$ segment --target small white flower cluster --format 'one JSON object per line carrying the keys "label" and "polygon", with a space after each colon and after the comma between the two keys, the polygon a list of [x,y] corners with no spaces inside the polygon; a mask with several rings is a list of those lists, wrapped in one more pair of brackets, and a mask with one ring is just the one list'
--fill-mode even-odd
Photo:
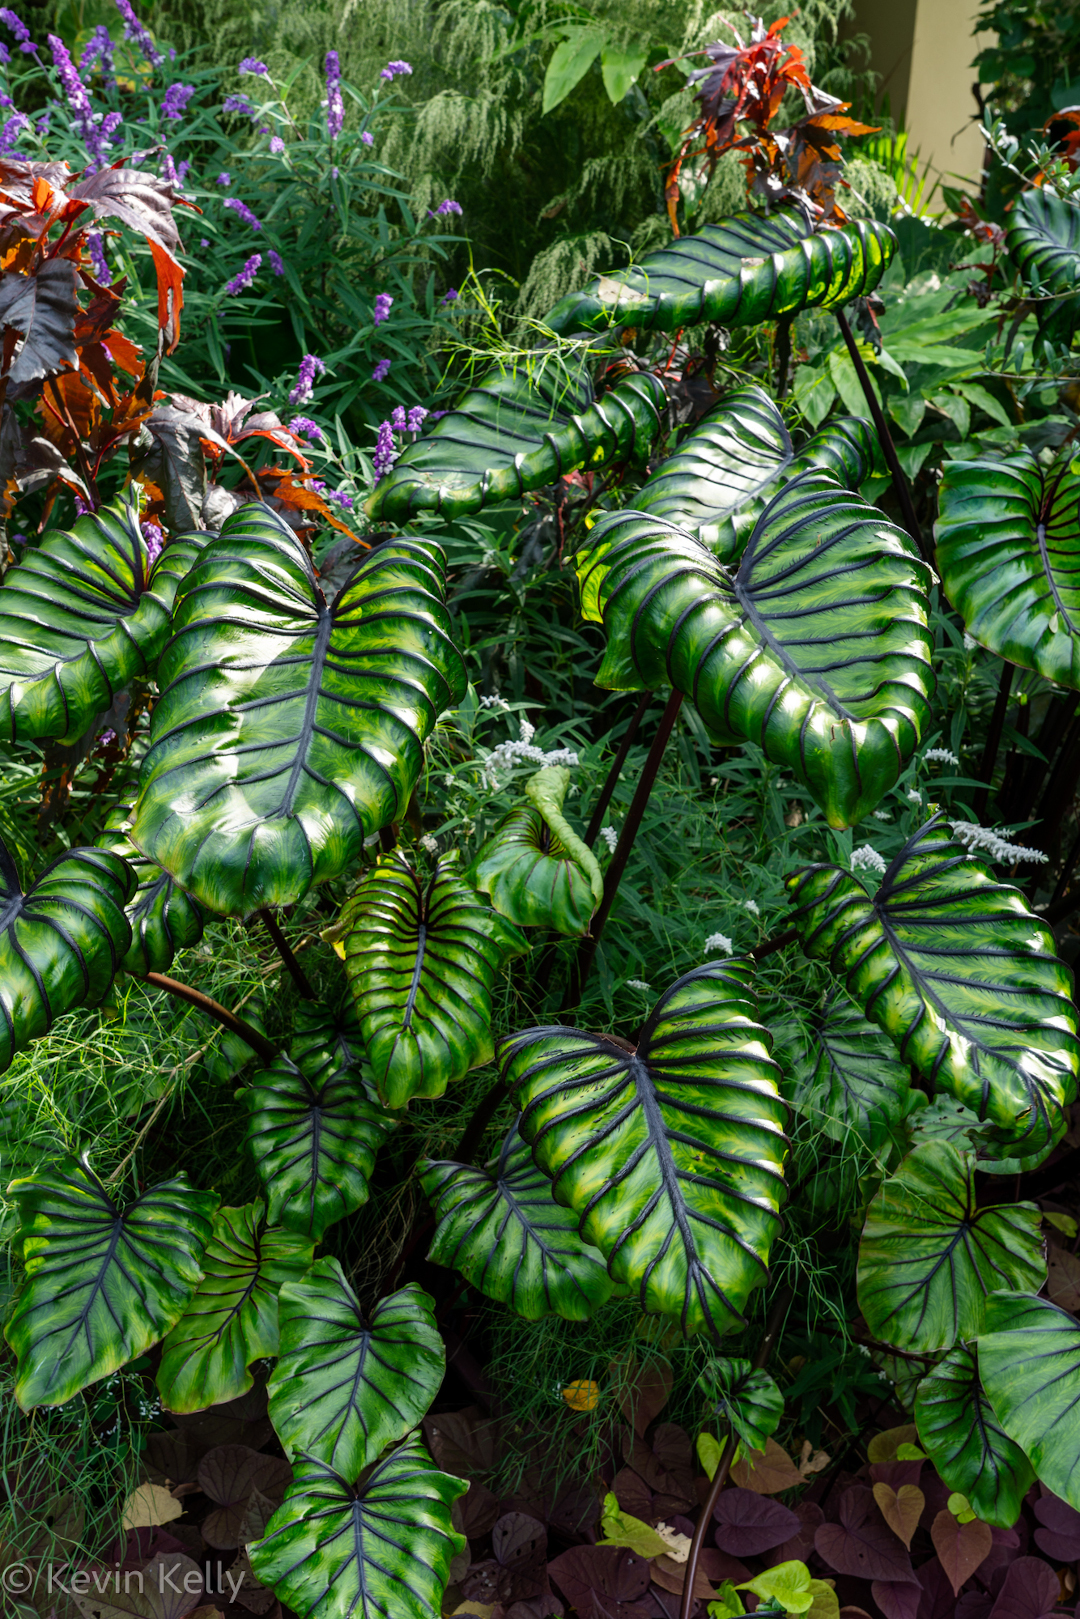
{"label": "small white flower cluster", "polygon": [[863,869],[871,870],[883,875],[887,868],[887,863],[883,856],[868,844],[864,844],[858,848],[854,849],[851,856],[850,865],[852,871]]}
{"label": "small white flower cluster", "polygon": [[645,993],[651,993],[651,986],[645,981],[638,979],[630,979],[625,982],[627,988],[639,991]]}
{"label": "small white flower cluster", "polygon": [[1010,864],[1018,862],[1048,863],[1048,855],[1040,850],[1012,844],[1008,841],[1011,834],[997,832],[972,822],[951,822],[951,826],[954,837],[965,846],[972,857],[979,851],[985,851],[992,861]]}
{"label": "small white flower cluster", "polygon": [[706,953],[718,950],[730,957],[733,953],[733,944],[731,939],[719,932],[718,932],[710,935],[705,941],[704,948]]}
{"label": "small white flower cluster", "polygon": [[970,652],[976,649],[979,644],[975,638],[969,633],[965,631],[963,637],[963,647],[966,652]]}
{"label": "small white flower cluster", "polygon": [[428,853],[436,856],[439,852],[439,845],[437,840],[431,833],[426,833],[421,836],[419,842],[421,847]]}
{"label": "small white flower cluster", "polygon": [[752,899],[748,899],[743,902],[743,908],[756,917],[760,917],[761,912],[758,903]]}
{"label": "small white flower cluster", "polygon": [[495,708],[503,710],[509,710],[509,705],[501,696],[495,695],[480,696],[479,703],[480,708]]}
{"label": "small white flower cluster", "polygon": [[613,826],[610,825],[600,828],[600,836],[604,841],[607,846],[609,853],[614,854],[616,848],[618,843],[619,834]]}
{"label": "small white flower cluster", "polygon": [[889,812],[882,810],[876,810],[872,812],[873,818],[878,819],[879,821],[888,822],[893,818]]}
{"label": "small white flower cluster", "polygon": [[576,767],[580,761],[576,751],[563,748],[546,752],[532,743],[536,728],[523,718],[520,722],[520,736],[518,740],[500,743],[493,749],[484,762],[481,778],[487,787],[495,791],[501,784],[499,778],[521,764],[531,764],[538,767],[555,766]]}
{"label": "small white flower cluster", "polygon": [[921,805],[922,801],[922,793],[916,788],[913,787],[908,789],[906,795],[909,801]]}
{"label": "small white flower cluster", "polygon": [[951,750],[944,748],[933,748],[926,751],[923,755],[924,760],[928,762],[938,762],[947,763],[958,767],[961,761]]}

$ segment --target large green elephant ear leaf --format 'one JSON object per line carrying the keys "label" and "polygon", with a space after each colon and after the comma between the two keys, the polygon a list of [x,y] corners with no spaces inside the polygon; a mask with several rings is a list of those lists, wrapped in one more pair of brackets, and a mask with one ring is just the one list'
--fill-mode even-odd
{"label": "large green elephant ear leaf", "polygon": [[584,291],[568,295],[547,315],[546,324],[558,333],[631,325],[640,330],[669,330],[710,321],[729,327],[756,324],[813,307],[831,308],[875,289],[895,251],[896,239],[889,228],[874,221],[850,221],[841,228],[815,231],[800,208],[776,211],[767,218],[750,213],[737,214],[645,256],[628,270],[598,277]]}
{"label": "large green elephant ear leaf", "polygon": [[368,1182],[379,1146],[398,1121],[376,1102],[359,1067],[344,1065],[342,1042],[347,1027],[340,1015],[330,1012],[321,1017],[311,1012],[306,1027],[299,1029],[287,1055],[279,1055],[273,1065],[256,1073],[243,1095],[248,1111],[247,1137],[258,1176],[267,1195],[269,1220],[287,1229],[319,1241],[328,1227],[362,1206],[368,1199]]}
{"label": "large green elephant ear leaf", "polygon": [[976,1338],[982,1327],[987,1295],[1004,1284],[1022,1291],[1037,1291],[1046,1279],[1038,1207],[1032,1203],[976,1207],[972,1157],[941,1141],[920,1145],[903,1161],[895,1175],[884,1182],[869,1206],[860,1244],[857,1277],[858,1302],[872,1335],[892,1346],[910,1352],[936,1352]]}
{"label": "large green elephant ear leaf", "polygon": [[419,512],[435,512],[449,521],[500,501],[515,500],[585,465],[593,472],[615,460],[644,459],[663,422],[665,391],[659,379],[649,372],[628,375],[595,400],[587,359],[566,361],[554,350],[538,358],[530,370],[523,366],[493,371],[422,437],[404,450],[392,472],[381,481],[365,506],[371,518],[402,521]]}
{"label": "large green elephant ear leaf", "polygon": [[330,605],[324,600],[305,549],[283,520],[264,505],[247,505],[232,515],[201,555],[178,594],[171,639],[159,662],[160,698],[155,708],[131,834],[133,843],[211,910],[238,917],[297,900],[313,885],[337,877],[357,859],[365,838],[403,813],[422,766],[423,744],[441,712],[462,698],[467,682],[443,599],[443,559],[438,547],[409,540],[386,542],[365,555]]}
{"label": "large green elephant ear leaf", "polygon": [[131,945],[122,961],[124,970],[136,976],[167,972],[177,951],[197,944],[202,936],[208,914],[197,900],[183,891],[167,873],[137,850],[126,834],[131,812],[129,807],[117,806],[110,813],[95,845],[123,858],[135,873],[138,888],[125,908],[132,935]]}
{"label": "large green elephant ear leaf", "polygon": [[335,1258],[317,1260],[305,1276],[282,1287],[280,1299],[280,1357],[269,1382],[269,1412],[279,1439],[290,1458],[309,1456],[351,1479],[359,1476],[361,1470],[418,1424],[437,1393],[445,1372],[445,1353],[434,1319],[434,1300],[414,1283],[379,1301],[369,1320]]}
{"label": "large green elephant ear leaf", "polygon": [[264,1539],[248,1546],[252,1567],[258,1579],[294,1612],[315,1619],[438,1619],[453,1557],[464,1548],[465,1539],[452,1528],[451,1505],[467,1488],[467,1482],[439,1471],[415,1436],[403,1443],[375,1465],[359,1483],[316,1460],[298,1460],[283,1503],[270,1520]]}
{"label": "large green elephant ear leaf", "polygon": [[0,1073],[8,1068],[15,1054],[51,1029],[57,1017],[78,1007],[102,1002],[130,947],[131,930],[125,909],[135,890],[135,874],[121,857],[97,848],[73,849],[54,860],[25,894],[7,848],[0,841]]}
{"label": "large green elephant ear leaf", "polygon": [[1080,317],[1080,297],[1068,297],[1070,293],[1080,294],[1080,207],[1060,197],[1049,187],[1035,187],[1023,193],[1016,199],[1004,237],[1006,252],[1033,297],[1053,300],[1037,307],[1040,328],[1056,337],[1068,338]]}
{"label": "large green elephant ear leaf", "polygon": [[150,676],[167,639],[174,598],[204,539],[200,534],[178,538],[153,562],[140,526],[137,505],[127,504],[78,517],[70,531],[51,531],[6,574],[0,590],[0,728],[10,739],[78,739],[133,678]]}
{"label": "large green elephant ear leaf", "polygon": [[965,1495],[979,1519],[996,1527],[1011,1528],[1019,1518],[1024,1497],[1034,1478],[1034,1470],[1021,1449],[1003,1431],[980,1381],[974,1353],[964,1347],[954,1349],[918,1383],[915,1399],[915,1418],[921,1443],[948,1490]]}
{"label": "large green elephant ear leaf", "polygon": [[214,1215],[212,1234],[201,1262],[204,1275],[185,1311],[164,1340],[156,1384],[167,1411],[189,1414],[238,1397],[253,1387],[252,1363],[278,1353],[278,1293],[284,1283],[299,1280],[312,1261],[313,1245],[302,1236],[266,1227],[261,1199],[245,1206],[221,1208]]}
{"label": "large green elephant ear leaf", "polygon": [[988,1299],[984,1332],[978,1343],[978,1364],[983,1386],[1002,1429],[1023,1451],[1043,1485],[1080,1511],[1080,1322],[1046,1299],[999,1291]]}
{"label": "large green elephant ear leaf", "polygon": [[708,964],[682,977],[659,999],[633,1053],[600,1035],[563,1027],[537,1028],[502,1043],[503,1072],[522,1109],[520,1128],[539,1167],[553,1179],[555,1199],[578,1215],[582,1237],[606,1256],[610,1277],[635,1289],[647,1311],[676,1316],[687,1334],[706,1329],[716,1338],[739,1325],[749,1293],[766,1281],[769,1248],[780,1224],[787,1108],[777,1089],[778,1069],[769,1056],[771,1036],[757,1022],[749,969],[741,964]]}
{"label": "large green elephant ear leaf", "polygon": [[839,418],[829,423],[796,454],[782,416],[770,397],[761,389],[752,385],[734,390],[683,439],[675,452],[663,461],[627,508],[660,517],[694,534],[723,563],[739,556],[766,502],[767,494],[778,481],[816,467],[829,473],[848,489],[858,489],[874,465],[874,442],[869,425],[858,418]]}
{"label": "large green elephant ear leaf", "polygon": [[519,926],[545,926],[568,935],[583,934],[603,897],[603,879],[596,857],[568,824],[561,811],[570,778],[566,767],[547,766],[530,779],[525,790],[531,806],[513,810],[505,816],[475,858],[467,876],[480,891],[487,894],[496,910]]}
{"label": "large green elephant ear leaf", "polygon": [[935,527],[936,553],[943,589],[963,620],[967,631],[985,647],[1011,662],[1071,688],[1080,690],[1080,580],[1075,563],[1080,544],[1080,471],[1074,471],[1074,452],[1068,447],[1047,467],[1026,450],[998,461],[947,462],[939,491],[939,517]]}
{"label": "large green elephant ear leaf", "polygon": [[898,1058],[891,1040],[842,992],[834,992],[809,1028],[810,1045],[792,1061],[793,1077],[783,1085],[786,1097],[831,1139],[844,1143],[854,1135],[874,1152],[880,1152],[896,1137],[910,1094],[910,1072]]}
{"label": "large green elephant ear leaf", "polygon": [[885,873],[873,896],[859,878],[834,866],[811,866],[789,880],[788,888],[796,909],[793,920],[805,952],[828,963],[866,1014],[891,1037],[904,1061],[995,1127],[995,1151],[1006,1158],[1047,1152],[1065,1129],[1065,1108],[1075,1098],[1080,1052],[1070,970],[1056,957],[1054,935],[1016,888],[996,882],[986,865],[950,838],[938,816],[910,838]]}
{"label": "large green elephant ear leaf", "polygon": [[346,966],[356,1003],[364,1049],[381,1099],[389,1108],[402,1108],[414,1097],[436,1098],[474,1067],[492,1060],[492,994],[503,959],[528,948],[519,931],[483,901],[473,888],[440,864],[426,884],[404,858],[397,854],[370,871],[342,913]]}
{"label": "large green elephant ear leaf", "polygon": [[897,780],[930,715],[929,698],[934,686],[926,591],[932,577],[910,538],[858,495],[845,491],[825,473],[809,471],[791,480],[769,501],[751,535],[734,579],[701,542],[673,524],[626,509],[599,519],[577,561],[583,616],[603,624],[608,648],[596,683],[615,689],[653,689],[670,683],[692,701],[717,741],[751,740],[808,786],[832,826],[842,828],[866,817]]}
{"label": "large green elephant ear leaf", "polygon": [[15,1393],[21,1408],[62,1404],[144,1352],[170,1329],[184,1310],[202,1276],[199,1262],[210,1236],[216,1193],[194,1191],[183,1173],[153,1187],[122,1210],[87,1164],[70,1158],[9,1186],[20,1216],[15,1245],[25,1269],[25,1281],[4,1332],[18,1360]]}
{"label": "large green elephant ear leaf", "polygon": [[579,1237],[577,1215],[554,1201],[550,1180],[537,1167],[515,1124],[507,1135],[498,1158],[484,1170],[452,1161],[428,1161],[420,1179],[438,1223],[427,1259],[458,1271],[479,1291],[531,1321],[553,1314],[568,1320],[585,1321],[612,1296],[613,1286],[602,1255]]}

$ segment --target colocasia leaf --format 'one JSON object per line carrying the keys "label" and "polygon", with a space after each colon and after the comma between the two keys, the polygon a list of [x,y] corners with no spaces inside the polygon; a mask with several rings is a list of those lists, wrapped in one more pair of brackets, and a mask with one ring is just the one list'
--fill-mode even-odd
{"label": "colocasia leaf", "polygon": [[428,883],[399,854],[370,871],[342,914],[347,969],[358,1012],[361,1037],[378,1093],[389,1108],[404,1108],[412,1097],[440,1097],[449,1083],[492,1058],[492,995],[503,960],[528,948],[524,938],[515,927],[482,900],[471,886],[439,865]]}
{"label": "colocasia leaf", "polygon": [[1052,188],[1039,186],[1021,193],[1016,199],[1010,214],[1004,242],[1006,250],[1026,286],[1038,297],[1056,300],[1038,308],[1040,328],[1056,338],[1068,341],[1080,314],[1080,297],[1067,297],[1070,292],[1080,294],[1080,216],[1075,203],[1056,195]]}
{"label": "colocasia leaf", "polygon": [[117,806],[107,817],[104,828],[95,845],[125,859],[137,878],[136,892],[125,908],[133,939],[122,963],[124,970],[136,976],[144,976],[149,972],[166,973],[177,951],[197,944],[202,936],[207,916],[205,909],[194,898],[183,891],[168,874],[147,858],[131,843],[126,831],[131,812],[128,806]]}
{"label": "colocasia leaf", "polygon": [[886,1146],[904,1115],[910,1091],[910,1071],[897,1057],[893,1042],[841,991],[834,991],[810,1027],[811,1045],[792,1063],[793,1077],[784,1087],[788,1099],[831,1139],[845,1143],[853,1134],[876,1153]]}
{"label": "colocasia leaf", "polygon": [[237,916],[297,900],[314,884],[337,877],[357,859],[366,837],[403,812],[421,769],[424,741],[443,709],[461,700],[467,683],[443,601],[443,562],[438,548],[407,540],[387,542],[364,556],[330,605],[325,602],[303,544],[267,506],[247,505],[227,519],[219,536],[207,545],[179,593],[173,620],[174,634],[159,664],[160,699],[156,705],[131,840],[212,910]]}
{"label": "colocasia leaf", "polygon": [[920,1441],[948,1489],[965,1496],[981,1521],[1002,1528],[1011,1528],[1019,1516],[1023,1500],[1035,1474],[1023,1451],[1005,1434],[981,1385],[973,1352],[961,1346],[953,1350],[922,1379],[916,1392],[915,1413]]}
{"label": "colocasia leaf", "polygon": [[803,210],[775,210],[768,218],[749,213],[732,216],[647,255],[626,271],[598,277],[586,290],[565,296],[545,318],[556,333],[604,329],[612,325],[633,325],[637,330],[670,330],[711,320],[728,327],[759,323],[811,307],[831,307],[874,290],[890,261],[897,241],[889,228],[872,221],[849,222],[841,229],[814,231]]}
{"label": "colocasia leaf", "polygon": [[184,1174],[157,1185],[121,1209],[88,1165],[71,1158],[12,1184],[8,1191],[18,1206],[20,1222],[16,1242],[27,1276],[4,1333],[19,1362],[14,1393],[22,1409],[65,1403],[90,1384],[110,1375],[162,1337],[181,1315],[201,1278],[200,1259],[210,1236],[216,1193],[194,1191]]}
{"label": "colocasia leaf", "polygon": [[1080,1510],[1080,1322],[1045,1299],[1001,1291],[987,1301],[984,1332],[978,1343],[978,1364],[983,1386],[1002,1429],[1024,1452],[1041,1482],[1075,1509]]}
{"label": "colocasia leaf", "polygon": [[487,893],[496,909],[520,926],[546,926],[568,935],[584,933],[603,898],[603,879],[596,858],[567,822],[561,811],[571,776],[565,767],[545,767],[529,780],[525,790],[532,807],[510,811],[475,858],[468,876],[482,892]]}
{"label": "colocasia leaf", "polygon": [[1045,466],[1026,449],[1001,460],[947,462],[939,492],[939,518],[935,529],[938,564],[944,590],[974,639],[1008,661],[1073,689],[1080,689],[1080,597],[1076,561],[1080,538],[1080,471],[1073,471],[1075,450],[1067,445],[1056,461]]}
{"label": "colocasia leaf", "polygon": [[406,1619],[437,1619],[452,1560],[466,1543],[451,1527],[451,1503],[467,1489],[465,1482],[438,1471],[417,1439],[412,1437],[379,1462],[357,1485],[319,1461],[300,1460],[282,1505],[270,1520],[265,1537],[248,1548],[256,1577],[271,1588],[280,1601],[308,1619]]}
{"label": "colocasia leaf", "polygon": [[748,969],[740,964],[710,964],[681,977],[659,1000],[632,1054],[603,1036],[558,1026],[529,1030],[502,1043],[503,1073],[522,1109],[520,1128],[540,1168],[553,1179],[555,1199],[579,1215],[581,1235],[605,1255],[612,1278],[636,1289],[646,1310],[677,1316],[688,1334],[704,1328],[717,1337],[738,1322],[748,1294],[766,1280],[768,1250],[779,1225],[786,1107],[779,1095],[768,1033],[757,1022]]}
{"label": "colocasia leaf", "polygon": [[453,1162],[427,1162],[421,1180],[438,1222],[428,1260],[458,1270],[476,1289],[533,1321],[551,1313],[569,1320],[587,1320],[611,1295],[613,1288],[602,1255],[579,1237],[577,1215],[554,1201],[550,1179],[538,1169],[515,1123],[505,1139],[499,1158],[484,1170]]}
{"label": "colocasia leaf", "polygon": [[281,1354],[269,1382],[269,1412],[287,1454],[315,1458],[346,1477],[355,1477],[389,1445],[401,1440],[424,1416],[445,1373],[445,1352],[434,1321],[434,1301],[414,1283],[379,1301],[369,1320],[336,1260],[327,1257],[316,1262],[303,1278],[285,1284],[280,1297]]}
{"label": "colocasia leaf", "polygon": [[775,1432],[783,1412],[784,1400],[773,1378],[762,1370],[755,1370],[749,1361],[739,1359],[715,1358],[708,1362],[698,1384],[705,1390],[717,1420],[728,1425],[746,1448],[764,1452],[768,1438]]}
{"label": "colocasia leaf", "polygon": [[203,536],[186,536],[168,545],[155,564],[151,564],[136,507],[130,504],[77,518],[70,531],[53,530],[6,575],[0,590],[0,726],[10,740],[52,738],[75,741],[134,678],[151,676],[168,635],[176,592],[198,552]]}
{"label": "colocasia leaf", "polygon": [[51,1029],[57,1017],[82,1005],[97,1005],[105,998],[131,944],[131,928],[124,909],[135,891],[135,874],[121,857],[96,848],[72,849],[49,864],[29,891],[23,893],[16,868],[5,846],[0,841],[0,1073],[9,1067],[15,1054]]}
{"label": "colocasia leaf", "polygon": [[833,866],[810,866],[787,883],[796,908],[793,919],[805,952],[830,964],[860,1007],[893,1039],[902,1058],[995,1127],[1001,1156],[1044,1154],[1065,1129],[1065,1108],[1075,1097],[1080,1055],[1070,970],[1056,957],[1054,935],[1016,888],[996,882],[984,863],[950,838],[939,816],[915,833],[893,861],[873,895],[860,878]]}
{"label": "colocasia leaf", "polygon": [[858,1302],[872,1334],[895,1347],[916,1352],[949,1349],[958,1341],[972,1341],[981,1332],[986,1296],[1002,1285],[1036,1292],[1046,1280],[1039,1211],[1034,1203],[976,1207],[972,1158],[945,1142],[930,1142],[915,1149],[881,1187],[869,1207],[859,1249]]}
{"label": "colocasia leaf", "polygon": [[366,508],[372,518],[403,520],[420,511],[433,511],[450,520],[499,501],[516,500],[584,465],[594,472],[616,459],[643,459],[662,425],[665,396],[662,383],[651,373],[630,374],[595,401],[587,360],[566,362],[553,350],[529,370],[522,367],[493,371],[420,439],[402,452],[391,474],[379,483]]}
{"label": "colocasia leaf", "polygon": [[845,491],[827,474],[810,470],[791,480],[765,505],[733,578],[700,540],[669,522],[626,509],[605,515],[594,527],[577,558],[583,616],[603,624],[608,648],[596,683],[614,689],[648,689],[669,684],[692,700],[710,733],[719,741],[751,740],[808,786],[835,828],[863,819],[894,784],[927,723],[932,686],[927,591],[931,576],[908,537],[859,496]]}
{"label": "colocasia leaf", "polygon": [[166,1409],[182,1413],[198,1411],[239,1397],[252,1386],[251,1363],[278,1353],[278,1292],[284,1283],[300,1279],[312,1259],[312,1243],[289,1232],[266,1227],[261,1199],[245,1206],[219,1209],[214,1216],[213,1232],[201,1262],[204,1276],[184,1313],[163,1342],[157,1385]]}

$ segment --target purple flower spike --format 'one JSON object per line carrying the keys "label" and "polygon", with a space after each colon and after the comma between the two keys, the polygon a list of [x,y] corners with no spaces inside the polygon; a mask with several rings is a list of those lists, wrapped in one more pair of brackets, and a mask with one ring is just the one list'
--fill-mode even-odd
{"label": "purple flower spike", "polygon": [[302,359],[299,367],[297,381],[289,395],[289,403],[295,406],[305,404],[312,398],[314,382],[317,375],[323,375],[326,371],[325,363],[314,354],[306,354]]}
{"label": "purple flower spike", "polygon": [[223,207],[236,213],[240,219],[252,229],[258,231],[262,229],[261,223],[251,209],[238,196],[225,199]]}
{"label": "purple flower spike", "polygon": [[102,73],[107,82],[114,77],[114,46],[107,27],[100,25],[94,29],[80,59],[79,66],[81,73],[87,73],[100,61]]}
{"label": "purple flower spike", "polygon": [[267,251],[270,268],[275,276],[284,276],[285,272],[285,268],[284,263],[280,255],[276,250],[271,249]]}
{"label": "purple flower spike", "polygon": [[159,66],[165,61],[165,57],[156,47],[150,34],[137,17],[129,0],[114,0],[124,21],[124,38],[134,42],[152,65]]}
{"label": "purple flower spike", "polygon": [[360,140],[366,146],[372,146],[374,143],[374,135],[369,131],[365,131],[361,133]]}
{"label": "purple flower spike", "polygon": [[341,75],[339,56],[335,50],[327,51],[325,62],[325,68],[327,91],[326,107],[327,111],[327,127],[331,141],[341,134],[344,122],[345,109],[340,87]]}
{"label": "purple flower spike", "polygon": [[160,526],[152,520],[145,520],[140,524],[147,550],[148,563],[152,566],[165,547],[165,540],[163,532]]}
{"label": "purple flower spike", "polygon": [[86,240],[94,276],[100,284],[108,286],[111,282],[111,272],[105,255],[103,234],[99,231],[89,231]]}
{"label": "purple flower spike", "polygon": [[262,254],[256,253],[247,260],[242,268],[225,286],[223,290],[225,296],[235,296],[252,284],[261,266],[262,260]]}
{"label": "purple flower spike", "polygon": [[373,316],[373,323],[376,327],[387,320],[394,301],[393,296],[386,294],[378,294],[375,300]]}
{"label": "purple flower spike", "polygon": [[383,80],[392,81],[397,75],[411,75],[413,70],[410,64],[401,60],[388,62],[387,67],[381,71],[380,76]]}
{"label": "purple flower spike", "polygon": [[410,433],[416,433],[420,431],[428,413],[426,408],[418,405],[409,410],[406,427]]}
{"label": "purple flower spike", "polygon": [[224,113],[238,113],[253,118],[257,113],[246,96],[237,94],[226,97],[222,109]]}
{"label": "purple flower spike", "polygon": [[372,380],[376,382],[383,382],[390,371],[392,362],[388,358],[383,358],[378,361],[373,368],[372,373]]}
{"label": "purple flower spike", "polygon": [[457,202],[451,199],[446,199],[437,206],[435,213],[440,216],[461,215],[463,211],[461,205]]}
{"label": "purple flower spike", "polygon": [[406,428],[406,411],[404,406],[398,405],[393,411],[390,418],[391,427],[396,431],[404,431]]}
{"label": "purple flower spike", "polygon": [[441,303],[445,305],[453,302],[457,300],[459,296],[458,291],[451,286],[441,300]]}
{"label": "purple flower spike", "polygon": [[397,453],[394,443],[393,432],[390,421],[383,421],[379,426],[373,461],[373,469],[376,480],[381,479],[391,471],[397,459]]}
{"label": "purple flower spike", "polygon": [[299,437],[315,440],[321,440],[323,436],[320,427],[310,418],[298,415],[291,420],[288,425],[289,431]]}
{"label": "purple flower spike", "polygon": [[274,155],[279,155],[285,151],[285,141],[279,136],[275,135],[270,138],[269,147],[270,153]]}
{"label": "purple flower spike", "polygon": [[30,119],[24,114],[17,112],[8,118],[0,129],[0,155],[7,155],[13,151],[24,128],[30,128]]}
{"label": "purple flower spike", "polygon": [[0,8],[0,18],[14,35],[19,44],[20,50],[26,54],[34,54],[38,48],[31,39],[28,27],[11,8]]}
{"label": "purple flower spike", "polygon": [[175,83],[168,87],[161,103],[161,113],[164,118],[175,121],[182,118],[186,105],[195,92],[195,86]]}
{"label": "purple flower spike", "polygon": [[245,57],[239,62],[238,71],[240,75],[250,74],[258,76],[269,76],[269,71],[267,65],[254,57]]}
{"label": "purple flower spike", "polygon": [[227,187],[231,185],[231,174],[227,171],[223,171],[218,175],[216,183],[220,186]]}

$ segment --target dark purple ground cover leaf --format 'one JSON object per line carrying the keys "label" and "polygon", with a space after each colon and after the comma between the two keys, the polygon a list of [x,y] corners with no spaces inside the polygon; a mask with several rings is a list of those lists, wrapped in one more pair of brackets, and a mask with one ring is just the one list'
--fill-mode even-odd
{"label": "dark purple ground cover leaf", "polygon": [[910,1558],[901,1541],[885,1523],[868,1488],[854,1485],[846,1491],[840,1502],[840,1522],[822,1524],[815,1533],[815,1548],[819,1556],[839,1573],[875,1580],[903,1582],[914,1577]]}
{"label": "dark purple ground cover leaf", "polygon": [[628,1550],[581,1545],[563,1553],[548,1565],[548,1573],[558,1590],[581,1619],[651,1619],[651,1605],[645,1600],[650,1578],[650,1562]]}
{"label": "dark purple ground cover leaf", "polygon": [[800,1519],[796,1514],[771,1498],[743,1488],[733,1487],[721,1492],[714,1509],[715,1526],[714,1539],[721,1550],[738,1557],[754,1556],[768,1551],[797,1535],[801,1527]]}
{"label": "dark purple ground cover leaf", "polygon": [[1041,1551],[1055,1562],[1068,1563],[1080,1559],[1080,1513],[1052,1493],[1046,1492],[1034,1504],[1034,1513],[1040,1525],[1034,1530],[1034,1540]]}
{"label": "dark purple ground cover leaf", "polygon": [[1054,1611],[1059,1593],[1059,1583],[1056,1573],[1047,1563],[1035,1557],[1021,1557],[1012,1563],[1006,1573],[990,1614],[990,1619],[1045,1619]]}
{"label": "dark purple ground cover leaf", "polygon": [[923,1592],[920,1584],[904,1581],[873,1581],[871,1585],[872,1597],[886,1619],[921,1619]]}

